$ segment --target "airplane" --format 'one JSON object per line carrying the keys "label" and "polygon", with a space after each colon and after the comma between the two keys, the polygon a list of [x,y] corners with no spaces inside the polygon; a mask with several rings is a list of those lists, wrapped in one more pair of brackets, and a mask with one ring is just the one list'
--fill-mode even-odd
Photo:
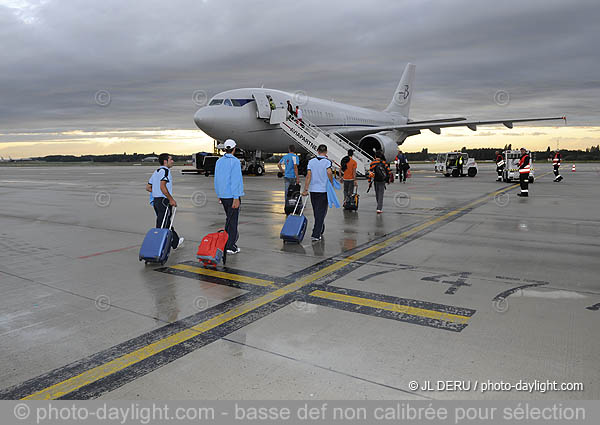
{"label": "airplane", "polygon": [[[387,161],[392,162],[397,155],[398,147],[408,137],[420,134],[422,130],[429,130],[436,134],[441,134],[441,128],[465,126],[476,132],[478,126],[502,124],[508,128],[513,128],[513,123],[566,119],[565,117],[552,117],[482,120],[471,120],[461,117],[414,121],[409,118],[411,100],[414,93],[413,86],[416,66],[408,62],[390,103],[383,111],[379,111],[312,97],[266,88],[242,88],[225,91],[217,94],[204,106],[197,110],[194,116],[194,121],[198,128],[218,142],[231,138],[235,140],[238,147],[243,149],[246,161],[255,161],[256,167],[260,167],[258,160],[268,158],[274,153],[286,152],[291,141],[279,125],[270,124],[264,108],[270,113],[269,97],[274,101],[276,108],[286,108],[288,99],[295,106],[300,103],[304,118],[308,120],[325,132],[332,132],[348,139],[373,158],[377,150],[383,151]],[[307,154],[306,150],[299,149],[305,164]]]}
{"label": "airplane", "polygon": [[10,158],[6,159],[2,157],[0,157],[0,162],[14,162],[14,161],[10,156],[8,157]]}

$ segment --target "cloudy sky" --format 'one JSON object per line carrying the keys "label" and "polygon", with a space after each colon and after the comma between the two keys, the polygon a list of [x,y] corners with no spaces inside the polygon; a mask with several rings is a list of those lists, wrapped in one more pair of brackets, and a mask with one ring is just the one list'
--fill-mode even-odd
{"label": "cloudy sky", "polygon": [[[182,0],[164,1],[0,0],[0,156],[25,157],[58,153],[69,154],[166,151],[186,154],[211,146],[208,137],[195,128],[192,117],[197,107],[193,94],[199,90],[211,95],[230,88],[260,86],[293,91],[302,90],[310,95],[382,110],[389,102],[407,61],[418,65],[411,111],[412,119],[457,116],[487,119],[568,115],[568,127],[545,123],[535,127],[516,126],[513,130],[488,127],[477,132],[448,129],[440,136],[425,134],[407,139],[404,150],[415,151],[427,146],[432,151],[461,147],[501,146],[510,143],[535,147],[585,148],[600,143],[600,48],[600,3],[596,1],[513,0],[445,1],[274,1]],[[498,92],[504,93],[500,103],[495,101]]]}

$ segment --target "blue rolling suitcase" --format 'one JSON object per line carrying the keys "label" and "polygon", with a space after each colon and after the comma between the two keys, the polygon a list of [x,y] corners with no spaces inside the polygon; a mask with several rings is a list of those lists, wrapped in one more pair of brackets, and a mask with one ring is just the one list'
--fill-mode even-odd
{"label": "blue rolling suitcase", "polygon": [[303,214],[306,203],[304,201],[300,214],[296,214],[296,211],[301,201],[302,197],[300,195],[293,213],[288,216],[280,233],[280,238],[284,240],[284,242],[290,242],[301,243],[304,237],[307,228],[308,220]]}
{"label": "blue rolling suitcase", "polygon": [[160,263],[162,266],[167,261],[171,246],[172,234],[171,228],[172,228],[175,216],[176,208],[173,208],[173,216],[171,220],[171,224],[169,228],[164,228],[168,210],[165,211],[165,214],[161,228],[153,228],[149,230],[145,237],[139,252],[139,259],[140,261],[144,260],[146,264],[151,263]]}

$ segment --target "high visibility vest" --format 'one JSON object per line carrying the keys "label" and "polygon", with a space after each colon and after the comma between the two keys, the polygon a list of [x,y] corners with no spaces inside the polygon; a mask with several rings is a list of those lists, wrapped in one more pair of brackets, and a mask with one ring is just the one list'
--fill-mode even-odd
{"label": "high visibility vest", "polygon": [[524,154],[521,158],[519,162],[519,173],[522,174],[529,174],[530,172],[530,159],[528,154]]}
{"label": "high visibility vest", "polygon": [[500,155],[498,155],[496,159],[496,163],[498,167],[502,167],[505,163],[502,156]]}
{"label": "high visibility vest", "polygon": [[561,159],[560,154],[556,153],[553,159],[553,165],[557,165],[560,166]]}

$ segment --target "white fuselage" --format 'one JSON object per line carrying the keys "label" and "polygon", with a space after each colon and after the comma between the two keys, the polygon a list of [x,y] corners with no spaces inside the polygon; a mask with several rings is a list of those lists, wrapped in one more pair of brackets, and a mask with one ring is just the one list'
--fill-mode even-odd
{"label": "white fuselage", "polygon": [[359,127],[363,128],[399,124],[406,124],[408,118],[395,114],[372,110],[313,97],[303,96],[282,91],[262,88],[249,88],[225,91],[214,96],[208,104],[197,111],[194,117],[195,124],[209,136],[219,141],[223,141],[229,138],[234,139],[239,146],[246,150],[260,150],[264,152],[287,152],[287,147],[290,143],[290,139],[278,125],[272,125],[262,119],[257,118],[257,105],[252,94],[259,96],[270,95],[277,108],[287,108],[287,100],[291,101],[293,106],[300,106],[303,112],[303,118],[315,124],[325,131],[333,131],[350,127]]}

